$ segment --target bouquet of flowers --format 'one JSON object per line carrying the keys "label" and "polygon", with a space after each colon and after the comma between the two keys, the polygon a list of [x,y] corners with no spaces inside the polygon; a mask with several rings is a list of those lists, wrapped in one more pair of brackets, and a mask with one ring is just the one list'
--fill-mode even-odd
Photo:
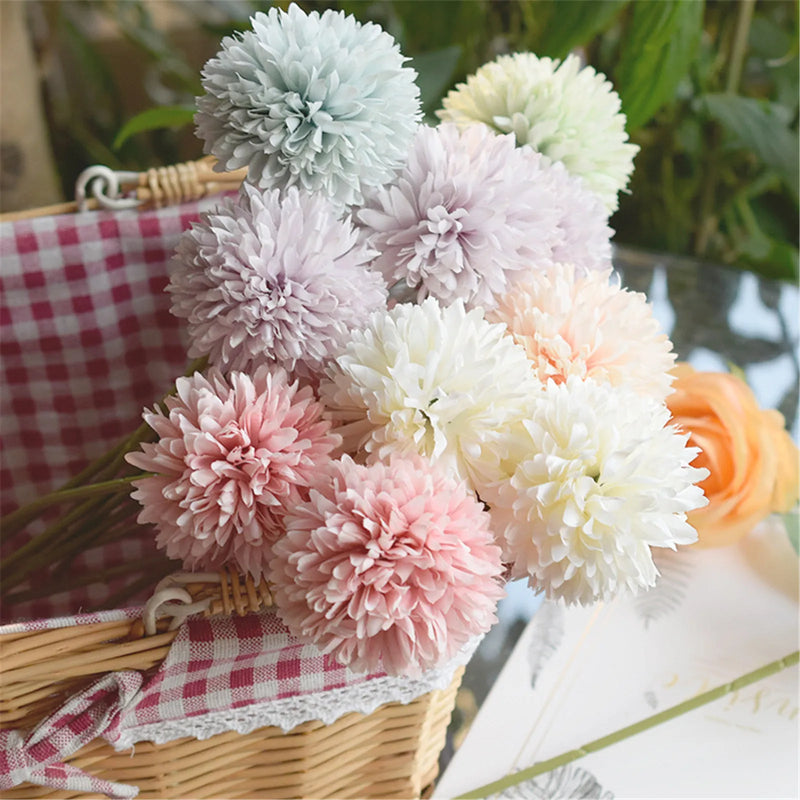
{"label": "bouquet of flowers", "polygon": [[279,614],[293,633],[356,669],[405,674],[437,666],[491,626],[505,576],[526,577],[535,590],[583,604],[652,585],[657,575],[650,548],[688,544],[697,538],[685,515],[704,502],[687,437],[670,426],[666,404],[674,357],[642,297],[611,281],[609,215],[630,174],[635,147],[627,142],[618,99],[602,76],[571,58],[560,65],[528,54],[500,58],[447,96],[436,128],[422,124],[416,79],[388,33],[334,11],[307,14],[293,6],[253,17],[251,31],[223,41],[220,53],[205,66],[196,132],[223,170],[248,168],[239,198],[227,199],[185,234],[178,248],[169,285],[173,313],[187,322],[191,357],[207,357],[208,370],[178,380],[176,396],[144,416],[159,438],[126,458],[149,475],[135,482],[141,522],[156,524],[159,545],[188,569],[216,569],[228,563],[271,584]]}
{"label": "bouquet of flowers", "polygon": [[[168,288],[173,314],[185,322],[190,355],[204,366],[176,381],[175,393],[143,415],[155,438],[129,447],[140,523],[155,525],[158,546],[189,570],[216,570],[226,565],[270,583],[278,614],[293,634],[354,669],[409,676],[442,664],[491,627],[506,579],[523,579],[548,597],[583,604],[649,588],[658,578],[652,551],[696,542],[692,516],[707,503],[700,481],[710,478],[688,429],[673,425],[669,406],[676,356],[642,295],[625,289],[612,273],[610,216],[631,174],[636,147],[628,142],[618,96],[604,77],[572,55],[560,63],[528,53],[500,56],[446,95],[436,126],[423,123],[415,74],[388,33],[340,12],[306,13],[295,5],[254,15],[251,30],[223,40],[220,52],[205,65],[196,131],[221,171],[248,169],[239,196],[227,197],[185,232],[174,256]],[[775,488],[773,508],[791,506],[797,480]],[[782,428],[774,439],[789,456],[792,445]]]}

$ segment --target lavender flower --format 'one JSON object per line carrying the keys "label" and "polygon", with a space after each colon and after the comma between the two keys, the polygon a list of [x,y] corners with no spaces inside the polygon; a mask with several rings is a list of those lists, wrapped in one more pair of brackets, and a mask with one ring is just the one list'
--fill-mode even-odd
{"label": "lavender flower", "polygon": [[304,377],[314,377],[353,327],[361,327],[372,311],[386,307],[386,289],[380,276],[366,268],[373,254],[359,239],[349,219],[339,220],[329,202],[322,196],[307,195],[292,187],[282,198],[277,189],[263,194],[246,183],[239,201],[228,199],[181,236],[168,290],[172,295],[172,313],[188,321],[191,357],[208,355],[211,363],[225,369],[246,371],[262,363],[275,364]]}
{"label": "lavender flower", "polygon": [[607,224],[607,214],[597,197],[582,186],[581,180],[571,177],[561,164],[549,164],[544,157],[529,148],[516,148],[513,135],[499,136],[476,124],[461,131],[448,123],[437,128],[419,127],[407,164],[394,183],[376,192],[357,216],[371,245],[380,253],[372,266],[381,271],[390,286],[399,282],[414,290],[418,301],[430,295],[446,305],[458,299],[473,307],[491,308],[512,283],[531,270],[547,269],[555,262],[570,261],[580,272],[609,267],[611,230]]}

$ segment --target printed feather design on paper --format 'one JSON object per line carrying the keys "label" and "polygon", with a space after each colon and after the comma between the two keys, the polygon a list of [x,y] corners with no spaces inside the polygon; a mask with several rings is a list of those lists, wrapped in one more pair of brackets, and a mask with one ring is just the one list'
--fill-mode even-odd
{"label": "printed feather design on paper", "polygon": [[564,637],[564,608],[552,601],[544,601],[539,609],[533,617],[531,638],[528,649],[528,661],[530,668],[530,682],[531,688],[535,687],[538,678],[545,664],[556,652]]}
{"label": "printed feather design on paper", "polygon": [[561,800],[565,798],[608,800],[614,800],[615,795],[602,787],[593,774],[582,768],[574,765],[566,765],[550,772],[522,782],[505,790],[496,796],[505,800]]}
{"label": "printed feather design on paper", "polygon": [[674,551],[667,549],[659,549],[653,557],[660,574],[654,587],[634,597],[634,605],[646,629],[653,623],[675,611],[684,601],[693,570],[692,562],[685,551]]}

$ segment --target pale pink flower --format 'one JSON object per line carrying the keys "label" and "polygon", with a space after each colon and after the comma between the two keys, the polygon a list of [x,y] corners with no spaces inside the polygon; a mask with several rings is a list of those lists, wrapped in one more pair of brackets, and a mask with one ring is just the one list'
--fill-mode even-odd
{"label": "pale pink flower", "polygon": [[346,456],[332,463],[311,489],[309,500],[296,506],[286,518],[286,534],[274,547],[270,573],[279,613],[294,634],[334,655],[339,662],[359,671],[385,671],[391,674],[416,674],[451,659],[472,637],[486,632],[495,621],[496,602],[502,595],[500,550],[493,542],[488,515],[463,483],[449,478],[420,458],[396,458],[362,467]]}
{"label": "pale pink flower", "polygon": [[496,308],[487,313],[487,319],[496,323],[505,323],[515,342],[524,348],[540,381],[562,383],[571,375],[624,385],[663,402],[670,390],[675,355],[668,337],[663,333],[644,295],[623,289],[609,271],[580,273],[571,264],[560,264],[544,272],[532,274],[500,299]]}
{"label": "pale pink flower", "polygon": [[282,534],[285,511],[306,497],[308,484],[316,472],[331,459],[329,454],[339,443],[339,437],[329,431],[329,423],[321,418],[322,408],[308,387],[298,389],[297,383],[290,384],[284,370],[260,367],[253,376],[233,371],[227,379],[215,370],[206,377],[198,373],[176,381],[177,396],[166,398],[166,414],[160,409],[144,412],[144,419],[160,437],[156,443],[142,443],[142,451],[126,455],[130,464],[155,475],[136,480],[133,496],[143,505],[138,521],[157,525],[157,544],[172,558],[182,560],[187,569],[215,569],[229,562],[258,579],[266,569],[272,542]]}

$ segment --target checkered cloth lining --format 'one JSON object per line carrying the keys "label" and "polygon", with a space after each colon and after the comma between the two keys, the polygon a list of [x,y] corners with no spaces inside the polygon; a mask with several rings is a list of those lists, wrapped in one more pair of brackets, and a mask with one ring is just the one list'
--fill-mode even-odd
{"label": "checkered cloth lining", "polygon": [[[314,646],[302,644],[290,634],[273,611],[264,611],[257,614],[191,618],[180,630],[158,672],[148,681],[136,703],[122,713],[106,736],[119,750],[141,740],[162,741],[189,736],[201,739],[220,731],[210,729],[206,735],[206,716],[223,712],[228,722],[227,729],[236,729],[237,710],[242,720],[249,719],[251,706],[261,702],[272,702],[290,698],[303,699],[316,693],[359,684],[369,680],[368,676],[350,671]],[[276,724],[269,720],[261,724]]]}
{"label": "checkered cloth lining", "polygon": [[[4,514],[57,487],[139,425],[142,409],[158,400],[186,368],[188,361],[180,323],[169,312],[170,298],[163,292],[168,278],[168,263],[182,230],[219,199],[211,199],[153,211],[92,212],[0,223],[1,294],[0,339],[3,379],[0,389],[0,511]],[[120,587],[120,581],[106,581],[60,595],[3,608],[4,621],[70,614],[104,604]],[[143,528],[141,535],[88,552],[72,569],[86,574],[155,556],[151,532]],[[34,528],[6,543],[5,554],[36,532]]]}
{"label": "checkered cloth lining", "polygon": [[287,731],[310,719],[329,724],[349,712],[368,714],[387,702],[407,703],[435,689],[447,688],[457,667],[467,661],[480,640],[478,636],[448,662],[416,677],[386,675],[383,671],[367,675],[351,671],[312,645],[303,644],[290,634],[273,611],[267,610],[254,614],[190,619],[180,630],[164,662],[133,703],[123,710],[104,735],[119,751],[145,740],[159,744],[189,736],[202,739],[230,730],[243,734],[265,726],[277,726]]}

